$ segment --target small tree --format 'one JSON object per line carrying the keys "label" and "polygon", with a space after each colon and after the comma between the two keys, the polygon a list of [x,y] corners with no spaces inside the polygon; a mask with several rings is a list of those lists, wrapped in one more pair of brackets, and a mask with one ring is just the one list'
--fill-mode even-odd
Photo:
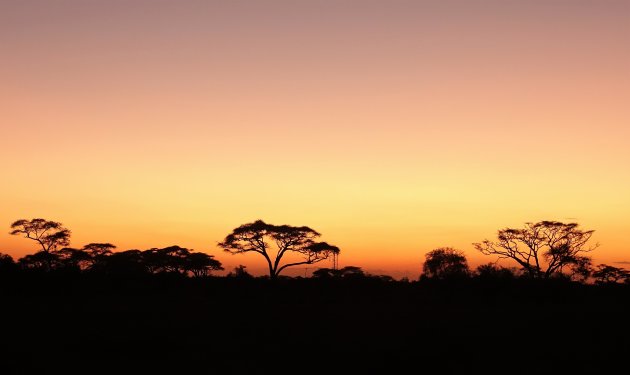
{"label": "small tree", "polygon": [[[316,263],[326,259],[333,254],[339,254],[339,248],[324,242],[316,242],[315,240],[321,234],[306,226],[298,227],[286,225],[272,225],[259,220],[252,223],[243,224],[234,230],[218,245],[230,254],[257,253],[263,256],[268,266],[270,278],[275,278],[286,268],[299,265]],[[299,255],[303,260],[288,263],[281,265],[282,258],[289,253]]]}
{"label": "small tree", "polygon": [[446,247],[433,250],[426,254],[426,259],[423,265],[423,276],[427,278],[440,279],[448,279],[465,277],[469,275],[469,269],[466,258],[463,252],[450,247]]}
{"label": "small tree", "polygon": [[226,276],[226,277],[233,278],[245,279],[249,279],[253,278],[253,274],[252,276],[246,269],[246,265],[239,265],[235,267],[234,267],[232,271],[229,272]]}
{"label": "small tree", "polygon": [[520,265],[525,273],[534,278],[549,278],[555,273],[561,273],[567,267],[584,264],[585,260],[582,254],[594,250],[597,246],[588,247],[587,243],[593,235],[594,230],[582,231],[576,223],[564,223],[553,221],[543,221],[536,223],[526,223],[525,228],[521,229],[506,228],[498,231],[498,238],[496,242],[486,240],[481,243],[474,243],[475,248],[485,255],[498,255],[499,259],[512,259]]}
{"label": "small tree", "polygon": [[192,252],[188,254],[185,260],[185,267],[186,271],[191,273],[194,277],[204,277],[209,275],[213,271],[223,270],[223,268],[220,261],[216,260],[213,256],[205,253],[197,252]]}

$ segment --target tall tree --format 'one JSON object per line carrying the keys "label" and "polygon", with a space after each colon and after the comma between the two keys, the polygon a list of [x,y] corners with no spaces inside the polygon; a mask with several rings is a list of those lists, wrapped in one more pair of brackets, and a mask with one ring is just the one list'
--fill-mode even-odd
{"label": "tall tree", "polygon": [[[333,254],[338,254],[341,249],[325,242],[316,242],[315,240],[321,234],[306,226],[296,227],[288,225],[276,225],[268,224],[261,220],[250,223],[244,224],[233,230],[219,245],[227,252],[232,254],[253,253],[259,253],[265,260],[268,267],[270,278],[275,278],[286,268],[299,265],[316,263],[329,258]],[[288,254],[298,255],[302,260],[282,264],[282,258]]]}
{"label": "tall tree", "polygon": [[554,221],[542,221],[535,223],[526,223],[525,228],[519,229],[507,228],[498,231],[498,237],[497,241],[486,240],[480,243],[473,244],[477,250],[486,255],[496,255],[500,258],[512,259],[520,265],[525,273],[534,278],[548,278],[557,273],[561,273],[565,267],[578,266],[586,262],[583,253],[589,252],[595,249],[598,245],[590,246],[586,245],[593,235],[594,230],[580,230],[578,223],[565,223]]}
{"label": "tall tree", "polygon": [[44,252],[48,253],[56,251],[60,247],[69,246],[70,242],[71,231],[65,228],[61,223],[38,218],[30,220],[21,219],[14,222],[11,226],[12,231],[9,233],[12,235],[22,235],[26,238],[36,241],[41,247]]}

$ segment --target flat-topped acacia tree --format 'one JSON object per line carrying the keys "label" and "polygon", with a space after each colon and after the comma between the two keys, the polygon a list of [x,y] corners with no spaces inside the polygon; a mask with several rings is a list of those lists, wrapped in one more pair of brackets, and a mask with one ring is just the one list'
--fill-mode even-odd
{"label": "flat-topped acacia tree", "polygon": [[[244,224],[233,230],[219,245],[224,250],[232,254],[239,254],[251,252],[257,253],[263,256],[267,262],[270,278],[275,279],[285,269],[293,266],[316,263],[329,258],[332,254],[338,254],[341,249],[325,242],[316,242],[315,240],[321,234],[306,226],[296,227],[288,225],[276,225],[268,224],[261,220],[250,223]],[[289,263],[281,264],[283,256],[288,253],[299,254],[303,260]]]}
{"label": "flat-topped acacia tree", "polygon": [[41,218],[35,218],[30,220],[20,219],[11,224],[11,235],[21,235],[38,243],[41,247],[41,252],[35,255],[39,260],[43,260],[47,270],[51,269],[54,262],[55,254],[60,248],[69,246],[70,242],[71,231],[58,222],[46,220]]}
{"label": "flat-topped acacia tree", "polygon": [[57,250],[61,247],[68,246],[70,241],[71,232],[60,223],[39,218],[35,218],[31,220],[20,219],[14,222],[11,226],[12,231],[9,233],[12,235],[22,235],[26,238],[36,241],[40,245],[43,252],[48,254]]}

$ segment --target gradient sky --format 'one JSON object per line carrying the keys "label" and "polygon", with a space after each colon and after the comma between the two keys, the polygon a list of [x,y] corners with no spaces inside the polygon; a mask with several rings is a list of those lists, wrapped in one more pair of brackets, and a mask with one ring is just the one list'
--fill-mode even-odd
{"label": "gradient sky", "polygon": [[3,0],[0,4],[0,157],[2,164],[0,197],[0,251],[18,257],[36,250],[34,242],[7,234],[15,219],[40,217],[61,222],[73,231],[72,246],[79,247],[90,242],[112,242],[121,249],[161,247],[174,244],[213,254],[229,269],[242,263],[255,273],[263,266],[262,257],[227,255],[215,246],[235,227],[260,218],[274,224],[308,225],[323,234],[322,239],[341,247],[340,265],[357,265],[372,273],[417,277],[426,252],[445,245],[464,250],[472,266],[495,260],[477,253],[471,243],[494,237],[498,229],[541,220],[577,221],[583,228],[596,230],[593,240],[602,245],[592,254],[596,263],[630,262],[630,1],[583,0],[513,1],[384,1],[267,1]]}

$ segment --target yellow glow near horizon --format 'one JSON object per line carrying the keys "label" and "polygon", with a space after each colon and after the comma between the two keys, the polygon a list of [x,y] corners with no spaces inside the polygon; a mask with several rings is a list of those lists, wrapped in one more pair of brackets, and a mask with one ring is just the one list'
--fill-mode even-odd
{"label": "yellow glow near horizon", "polygon": [[229,269],[239,263],[261,271],[261,259],[223,254],[215,245],[236,226],[259,219],[275,224],[307,225],[323,234],[322,239],[342,248],[341,265],[358,265],[371,272],[417,277],[425,253],[441,245],[463,249],[473,265],[495,260],[476,253],[471,244],[494,236],[497,229],[540,220],[577,221],[585,229],[594,229],[601,246],[593,255],[597,263],[630,262],[630,173],[630,46],[628,42],[630,6],[622,2],[526,2],[515,4],[492,0],[476,6],[467,1],[317,2],[267,1],[248,3],[141,1],[125,2],[44,1],[37,7],[19,1],[0,4],[0,83],[2,185],[0,196],[0,251],[18,257],[37,249],[32,242],[8,235],[9,226],[15,219],[39,217],[62,222],[73,231],[72,245],[108,241],[123,249],[178,245],[213,254]]}

